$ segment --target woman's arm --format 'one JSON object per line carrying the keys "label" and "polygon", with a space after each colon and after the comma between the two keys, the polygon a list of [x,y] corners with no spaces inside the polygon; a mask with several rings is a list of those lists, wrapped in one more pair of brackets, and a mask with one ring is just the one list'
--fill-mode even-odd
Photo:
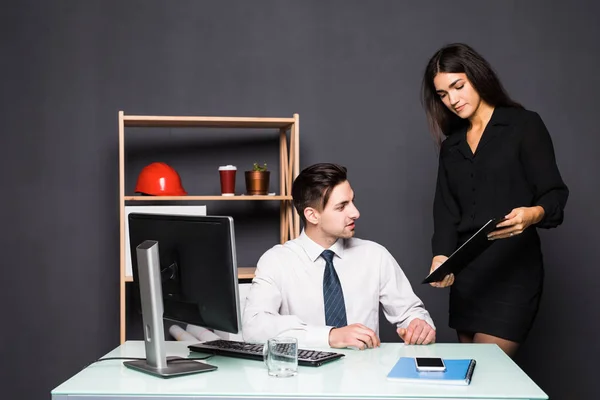
{"label": "woman's arm", "polygon": [[552,141],[549,133],[543,121],[537,113],[530,113],[521,144],[520,156],[527,180],[534,194],[534,200],[532,206],[540,206],[543,210],[543,214],[536,226],[543,228],[552,228],[561,224],[563,220],[563,212],[570,192],[562,179],[557,165]]}

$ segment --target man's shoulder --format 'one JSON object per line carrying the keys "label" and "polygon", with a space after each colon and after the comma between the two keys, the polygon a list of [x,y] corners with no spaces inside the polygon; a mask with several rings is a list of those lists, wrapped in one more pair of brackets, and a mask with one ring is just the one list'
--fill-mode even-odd
{"label": "man's shoulder", "polygon": [[289,240],[282,244],[277,244],[273,246],[269,249],[264,252],[262,256],[282,256],[289,255],[293,253],[297,253],[302,248],[300,244],[297,239]]}
{"label": "man's shoulder", "polygon": [[370,240],[352,237],[353,238],[346,239],[343,246],[347,249],[362,249],[367,250],[384,252],[388,252],[386,248],[382,245],[374,241]]}

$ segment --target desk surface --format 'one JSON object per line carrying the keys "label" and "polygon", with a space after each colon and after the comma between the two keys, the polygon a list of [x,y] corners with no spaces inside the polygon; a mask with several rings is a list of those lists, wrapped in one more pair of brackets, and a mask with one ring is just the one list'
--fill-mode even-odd
{"label": "desk surface", "polygon": [[[216,356],[209,359],[208,363],[218,366],[216,371],[166,379],[155,377],[126,368],[120,360],[104,361],[92,364],[53,390],[52,398],[56,400],[91,399],[118,399],[126,398],[149,399],[158,396],[171,399],[310,399],[406,399],[438,398],[459,399],[548,399],[547,395],[506,355],[496,345],[480,344],[437,344],[425,346],[406,346],[400,343],[383,343],[379,348],[362,351],[354,350],[337,350],[346,354],[343,359],[318,367],[299,367],[299,375],[289,378],[269,377],[263,362]],[[467,386],[409,384],[387,380],[386,375],[401,356],[413,357],[474,358],[477,362],[471,384]],[[128,341],[111,352],[105,357],[145,357],[143,341]],[[188,356],[187,342],[167,342],[167,355]],[[200,353],[192,353],[191,357],[198,357]]]}

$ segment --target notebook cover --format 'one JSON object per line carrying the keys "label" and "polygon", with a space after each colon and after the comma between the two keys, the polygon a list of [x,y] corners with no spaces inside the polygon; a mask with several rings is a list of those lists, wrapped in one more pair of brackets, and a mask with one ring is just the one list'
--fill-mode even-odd
{"label": "notebook cover", "polygon": [[475,359],[443,359],[446,366],[446,371],[442,372],[421,372],[416,369],[415,359],[410,357],[401,357],[395,365],[390,371],[387,376],[388,379],[411,383],[441,384],[456,385],[469,385],[471,380],[476,363]]}
{"label": "notebook cover", "polygon": [[422,284],[440,281],[447,275],[451,273],[455,273],[455,276],[480,254],[496,241],[488,240],[487,235],[491,232],[496,229],[496,225],[504,220],[504,217],[501,218],[495,218],[491,219],[465,242],[449,256],[449,258],[434,271],[429,274],[422,282]]}

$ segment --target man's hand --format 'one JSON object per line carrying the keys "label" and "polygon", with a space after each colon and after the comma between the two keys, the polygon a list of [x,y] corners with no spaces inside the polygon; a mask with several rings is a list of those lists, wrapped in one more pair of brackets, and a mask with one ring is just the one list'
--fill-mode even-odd
{"label": "man's hand", "polygon": [[489,240],[502,239],[511,237],[521,233],[530,226],[541,221],[545,213],[543,207],[539,206],[532,207],[521,207],[513,209],[508,215],[506,215],[504,221],[496,225],[497,229],[487,235]]}
{"label": "man's hand", "polygon": [[329,334],[329,345],[334,348],[356,347],[361,350],[377,347],[380,345],[380,341],[375,332],[366,326],[357,323],[346,326],[342,328],[333,328]]}
{"label": "man's hand", "polygon": [[[450,286],[454,283],[454,274],[451,273],[445,276],[443,280],[438,282],[431,282],[430,285],[434,287],[442,288]],[[440,267],[442,263],[446,261],[449,257],[442,255],[438,255],[432,258],[432,263],[430,269],[430,273]]]}
{"label": "man's hand", "polygon": [[424,319],[415,318],[409,324],[408,328],[398,328],[397,332],[402,340],[407,344],[413,344],[424,345],[436,342],[435,341],[436,332]]}

